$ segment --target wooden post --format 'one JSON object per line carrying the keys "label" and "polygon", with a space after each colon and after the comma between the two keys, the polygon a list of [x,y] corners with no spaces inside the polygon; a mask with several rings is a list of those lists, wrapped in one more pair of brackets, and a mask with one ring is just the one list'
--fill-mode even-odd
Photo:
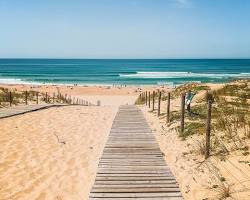
{"label": "wooden post", "polygon": [[9,95],[9,104],[11,108],[12,105],[12,92],[10,90]]}
{"label": "wooden post", "polygon": [[184,124],[185,110],[185,94],[182,94],[181,99],[181,119],[180,130],[182,134],[184,131]]}
{"label": "wooden post", "polygon": [[146,95],[145,98],[146,98],[145,101],[147,107],[147,101],[148,95],[146,90]]}
{"label": "wooden post", "polygon": [[168,92],[167,103],[167,123],[171,122],[170,121],[170,92]]}
{"label": "wooden post", "polygon": [[39,97],[39,92],[36,92],[36,102],[38,105],[39,101],[39,99],[38,101]]}
{"label": "wooden post", "polygon": [[47,101],[48,95],[46,91],[45,98],[45,103],[49,102]]}
{"label": "wooden post", "polygon": [[152,107],[152,111],[154,111],[155,107],[155,91],[153,91],[153,96]]}
{"label": "wooden post", "polygon": [[208,105],[207,116],[206,131],[206,136],[205,141],[206,139],[205,150],[205,159],[207,159],[209,157],[210,153],[210,142],[211,126],[211,119],[212,103],[212,99],[208,99]]}
{"label": "wooden post", "polygon": [[28,93],[29,92],[25,91],[25,103],[27,106],[28,102]]}
{"label": "wooden post", "polygon": [[53,105],[55,102],[55,93],[53,93]]}
{"label": "wooden post", "polygon": [[151,96],[149,91],[149,98],[148,105],[150,109],[150,100]]}
{"label": "wooden post", "polygon": [[160,116],[160,112],[161,102],[161,92],[159,91],[158,105],[158,116]]}

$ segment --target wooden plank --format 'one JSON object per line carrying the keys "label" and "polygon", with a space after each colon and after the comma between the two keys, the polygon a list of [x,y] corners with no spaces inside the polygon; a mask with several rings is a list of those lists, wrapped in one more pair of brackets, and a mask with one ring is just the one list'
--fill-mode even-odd
{"label": "wooden plank", "polygon": [[95,182],[90,194],[90,199],[139,199],[182,199],[178,184],[169,168],[167,167],[162,153],[141,111],[135,106],[121,106],[116,116],[111,129],[110,134],[104,149],[103,154],[99,162],[98,168],[98,172],[96,176]]}
{"label": "wooden plank", "polygon": [[52,107],[67,106],[66,104],[52,104],[54,105],[48,104],[44,104],[42,105],[29,105],[19,106],[8,108],[1,108],[0,111],[0,119],[2,118],[6,118],[15,116],[28,113],[30,112],[39,111],[37,110],[47,109]]}
{"label": "wooden plank", "polygon": [[[166,197],[145,197],[139,198],[141,197],[136,197],[135,199],[138,200],[146,200],[144,199],[148,200],[146,199],[151,200],[166,200]],[[108,198],[110,197],[91,197],[90,200],[116,200],[121,198],[117,197],[119,198],[114,197]],[[167,197],[167,200],[180,200],[183,198],[179,197]],[[134,199],[134,198],[128,198],[124,197],[126,198],[122,198],[122,200],[130,200]]]}
{"label": "wooden plank", "polygon": [[177,187],[153,187],[149,188],[141,187],[132,187],[128,188],[120,187],[119,188],[115,187],[104,187],[106,188],[93,187],[92,189],[92,193],[106,193],[110,192],[115,193],[124,193],[122,192],[131,193],[135,193],[142,192],[147,193],[152,192],[156,193],[167,192],[179,192],[179,188]]}
{"label": "wooden plank", "polygon": [[131,180],[133,181],[128,180],[120,181],[121,180],[105,181],[97,180],[95,181],[95,185],[125,185],[123,186],[130,185],[136,185],[134,186],[143,185],[151,185],[149,184],[155,185],[162,186],[166,184],[177,184],[176,180],[172,179],[174,180]]}
{"label": "wooden plank", "polygon": [[[90,198],[95,197],[115,198],[113,197],[118,198],[138,198],[136,197],[145,198],[160,197],[164,198],[173,197],[181,197],[181,194],[180,192],[157,192],[153,193],[148,192],[134,193],[115,193],[109,192],[111,193],[92,193],[90,194]],[[181,199],[183,198],[179,198]]]}

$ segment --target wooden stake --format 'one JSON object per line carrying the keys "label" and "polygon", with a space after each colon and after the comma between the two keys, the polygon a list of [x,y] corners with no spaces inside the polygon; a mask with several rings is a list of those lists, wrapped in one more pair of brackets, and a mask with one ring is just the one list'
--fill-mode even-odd
{"label": "wooden stake", "polygon": [[12,105],[12,92],[9,92],[9,104],[11,108]]}
{"label": "wooden stake", "polygon": [[36,92],[36,101],[37,105],[39,102],[38,98],[39,96],[39,92]]}
{"label": "wooden stake", "polygon": [[167,102],[167,123],[171,122],[170,121],[170,92],[168,93]]}
{"label": "wooden stake", "polygon": [[67,94],[65,94],[65,103],[67,103]]}
{"label": "wooden stake", "polygon": [[206,128],[206,136],[205,141],[206,139],[205,150],[205,159],[207,159],[209,157],[210,153],[210,143],[211,127],[211,117],[212,105],[212,101],[210,98],[208,101],[207,119]]}
{"label": "wooden stake", "polygon": [[25,103],[27,106],[28,102],[28,93],[29,92],[25,91]]}
{"label": "wooden stake", "polygon": [[146,105],[148,105],[148,91],[146,91]]}
{"label": "wooden stake", "polygon": [[153,96],[152,107],[152,111],[154,111],[155,107],[155,91],[153,91]]}
{"label": "wooden stake", "polygon": [[53,93],[53,105],[55,102],[55,93]]}
{"label": "wooden stake", "polygon": [[151,96],[149,91],[149,98],[148,105],[150,109],[150,100]]}
{"label": "wooden stake", "polygon": [[48,96],[47,92],[46,91],[45,98],[45,103],[48,103],[48,98],[47,100]]}
{"label": "wooden stake", "polygon": [[182,94],[181,99],[181,119],[180,130],[182,134],[184,131],[184,124],[185,110],[185,94]]}
{"label": "wooden stake", "polygon": [[159,91],[158,105],[158,116],[160,116],[160,112],[161,102],[161,92]]}

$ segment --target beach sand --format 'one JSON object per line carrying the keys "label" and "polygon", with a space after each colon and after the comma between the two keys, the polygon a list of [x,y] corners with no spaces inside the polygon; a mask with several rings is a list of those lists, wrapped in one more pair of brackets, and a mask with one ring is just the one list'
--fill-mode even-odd
{"label": "beach sand", "polygon": [[101,106],[69,106],[44,110],[0,120],[0,200],[11,199],[29,200],[33,199],[40,200],[44,199],[49,200],[87,199],[95,177],[99,160],[113,121],[119,105],[124,104],[134,104],[138,94],[137,88],[133,87],[129,88],[121,88],[101,86],[90,86],[86,87],[76,86],[71,87],[65,86],[45,86],[17,85],[1,85],[0,87],[15,89],[18,91],[33,90],[50,94],[59,91],[63,94],[67,94],[75,97],[82,98],[91,102],[96,103],[99,99],[101,102]]}
{"label": "beach sand", "polygon": [[[166,162],[175,176],[180,186],[181,191],[185,200],[211,200],[228,199],[250,200],[250,174],[249,170],[250,164],[249,165],[250,155],[243,155],[241,150],[234,151],[225,157],[221,157],[214,154],[205,161],[203,156],[200,152],[200,145],[204,138],[204,133],[198,133],[189,137],[185,140],[178,136],[178,133],[176,129],[180,124],[180,122],[173,122],[170,124],[166,124],[166,110],[167,106],[166,101],[161,103],[161,111],[162,115],[158,118],[157,113],[157,109],[152,113],[152,105],[150,109],[146,106],[139,106],[143,111],[144,115],[154,134],[165,157]],[[180,97],[171,101],[170,111],[179,110],[181,102]],[[221,88],[225,84],[207,84],[214,90]],[[205,93],[203,92],[195,96],[193,104],[201,98]],[[250,140],[245,138],[244,142],[248,148],[250,145]],[[157,100],[154,108],[157,108]],[[223,196],[229,193],[229,197]]]}
{"label": "beach sand", "polygon": [[27,91],[32,90],[42,92],[46,92],[50,95],[60,92],[61,94],[83,99],[95,104],[100,100],[101,106],[71,106],[49,109],[0,120],[0,199],[40,200],[44,199],[48,200],[61,199],[72,200],[83,199],[87,199],[93,183],[97,169],[99,158],[100,157],[113,121],[119,105],[130,104],[134,103],[139,94],[140,88],[136,87],[84,86],[58,86],[44,85],[40,86],[22,85],[0,85],[2,87],[17,91]]}
{"label": "beach sand", "polygon": [[[99,160],[113,121],[119,105],[124,104],[133,104],[139,94],[140,88],[136,87],[121,88],[101,86],[90,86],[86,87],[76,86],[72,87],[64,86],[43,86],[15,85],[3,86],[23,91],[31,89],[52,94],[58,90],[63,94],[67,94],[73,97],[82,98],[95,104],[99,99],[102,106],[71,106],[49,109],[0,120],[0,200],[14,199],[27,200],[33,199],[38,200],[69,200],[87,199],[95,178]],[[249,161],[249,156],[237,155],[238,151],[230,155],[225,162],[221,162],[217,157],[211,157],[208,162],[204,162],[204,157],[198,154],[196,141],[201,140],[200,136],[194,136],[184,141],[180,139],[174,128],[177,124],[172,124],[169,128],[166,124],[166,115],[161,115],[159,121],[156,112],[152,113],[144,106],[140,106],[156,138],[168,164],[180,185],[184,198],[188,200],[219,199],[220,195],[225,187],[218,177],[225,177],[230,186],[230,191],[235,191],[232,195],[235,199],[248,200],[249,196],[250,181],[249,166],[238,161]],[[178,110],[180,106],[180,99],[171,102],[171,110]],[[215,89],[220,88],[222,84],[210,84],[211,88]],[[162,112],[166,113],[166,102],[162,102]],[[157,88],[141,88],[150,91]],[[201,96],[197,95],[194,100]]]}
{"label": "beach sand", "polygon": [[117,110],[115,107],[94,107],[70,106],[61,108],[53,108],[6,119],[0,120],[0,199],[13,199],[28,200],[35,199],[39,200],[46,199],[88,199],[88,194],[94,181],[98,163],[98,159],[100,156]]}

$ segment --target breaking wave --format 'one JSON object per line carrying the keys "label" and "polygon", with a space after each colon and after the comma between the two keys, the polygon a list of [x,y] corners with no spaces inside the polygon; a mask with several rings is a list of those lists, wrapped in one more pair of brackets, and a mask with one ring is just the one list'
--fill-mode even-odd
{"label": "breaking wave", "polygon": [[119,74],[120,77],[127,78],[142,78],[146,79],[155,78],[159,79],[162,78],[215,78],[219,79],[226,78],[250,78],[250,73],[202,73],[184,72],[137,72],[134,74]]}

